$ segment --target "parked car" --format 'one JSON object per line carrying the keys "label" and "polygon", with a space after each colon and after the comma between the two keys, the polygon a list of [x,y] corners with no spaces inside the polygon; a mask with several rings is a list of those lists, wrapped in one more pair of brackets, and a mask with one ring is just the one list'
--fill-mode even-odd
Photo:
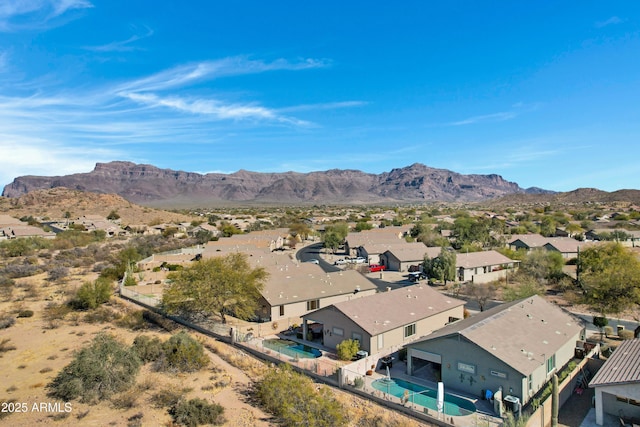
{"label": "parked car", "polygon": [[343,265],[347,264],[347,260],[341,258],[341,259],[336,260],[334,263],[336,265]]}
{"label": "parked car", "polygon": [[377,272],[386,270],[386,266],[385,265],[375,264],[371,264],[369,267],[369,271],[372,272]]}
{"label": "parked car", "polygon": [[409,280],[413,282],[416,282],[422,279],[426,279],[427,277],[428,276],[424,273],[420,272],[414,272],[409,274]]}
{"label": "parked car", "polygon": [[311,259],[307,261],[306,262],[314,264],[319,264],[319,260],[317,259]]}
{"label": "parked car", "polygon": [[417,272],[421,271],[421,266],[419,265],[410,265],[408,269],[409,272]]}
{"label": "parked car", "polygon": [[366,262],[366,259],[363,257],[358,257],[354,259],[354,262],[358,264],[361,264]]}

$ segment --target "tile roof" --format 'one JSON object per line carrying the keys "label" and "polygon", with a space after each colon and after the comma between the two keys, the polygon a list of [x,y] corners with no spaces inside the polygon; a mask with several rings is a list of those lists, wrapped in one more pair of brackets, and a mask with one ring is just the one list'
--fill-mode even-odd
{"label": "tile roof", "polygon": [[519,261],[515,261],[493,250],[486,251],[465,253],[460,253],[456,254],[456,269],[461,267],[466,269],[478,267],[490,266],[514,263]]}
{"label": "tile roof", "polygon": [[562,309],[536,295],[524,299],[506,303],[449,325],[412,344],[413,346],[436,339],[449,336],[459,335],[470,341],[525,375],[532,373],[550,355],[556,352],[584,328],[581,321]]}
{"label": "tile roof", "polygon": [[372,336],[404,326],[465,304],[465,302],[442,294],[426,285],[414,285],[353,300],[337,303],[332,305]]}
{"label": "tile roof", "polygon": [[623,341],[595,375],[589,384],[589,387],[604,386],[618,384],[640,384],[640,338],[631,340]]}

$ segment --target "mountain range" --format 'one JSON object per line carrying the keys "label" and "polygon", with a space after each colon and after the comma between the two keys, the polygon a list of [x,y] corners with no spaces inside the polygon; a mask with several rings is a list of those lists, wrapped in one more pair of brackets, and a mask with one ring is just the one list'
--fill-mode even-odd
{"label": "mountain range", "polygon": [[3,197],[18,197],[34,190],[64,187],[71,189],[106,194],[117,194],[131,202],[146,206],[165,207],[201,207],[222,203],[305,204],[368,204],[424,202],[472,202],[483,201],[513,194],[549,194],[553,192],[536,188],[523,189],[518,184],[504,180],[500,175],[466,175],[443,169],[432,168],[420,163],[378,174],[367,173],[357,170],[341,170],[337,169],[305,173],[292,172],[274,173],[263,173],[240,170],[232,174],[213,173],[203,174],[163,169],[150,165],[119,161],[105,163],[97,163],[93,171],[63,176],[21,176],[5,187],[2,193]]}

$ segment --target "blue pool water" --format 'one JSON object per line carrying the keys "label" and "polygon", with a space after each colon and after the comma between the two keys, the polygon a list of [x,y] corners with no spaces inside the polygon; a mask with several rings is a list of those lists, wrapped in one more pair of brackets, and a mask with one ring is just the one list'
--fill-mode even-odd
{"label": "blue pool water", "polygon": [[[437,412],[437,391],[430,388],[413,383],[400,379],[381,379],[373,381],[372,386],[378,390],[402,399],[405,395],[405,391],[409,391],[409,401]],[[476,411],[475,405],[471,401],[445,393],[444,400],[444,414],[452,416],[467,415]]]}
{"label": "blue pool water", "polygon": [[322,356],[321,351],[303,344],[298,344],[292,341],[276,339],[277,340],[265,340],[262,344],[266,347],[291,357],[306,358],[317,358]]}

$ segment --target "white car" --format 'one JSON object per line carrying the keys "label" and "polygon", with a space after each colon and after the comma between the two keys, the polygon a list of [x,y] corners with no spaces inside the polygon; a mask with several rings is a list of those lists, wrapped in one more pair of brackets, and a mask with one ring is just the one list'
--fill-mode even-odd
{"label": "white car", "polygon": [[366,262],[366,259],[363,257],[359,257],[355,258],[354,262],[357,264],[361,264]]}
{"label": "white car", "polygon": [[317,259],[311,259],[307,261],[306,262],[314,264],[318,264],[317,265],[319,264],[319,260]]}
{"label": "white car", "polygon": [[343,265],[347,264],[347,261],[346,260],[341,258],[341,259],[336,260],[334,263],[334,265]]}

